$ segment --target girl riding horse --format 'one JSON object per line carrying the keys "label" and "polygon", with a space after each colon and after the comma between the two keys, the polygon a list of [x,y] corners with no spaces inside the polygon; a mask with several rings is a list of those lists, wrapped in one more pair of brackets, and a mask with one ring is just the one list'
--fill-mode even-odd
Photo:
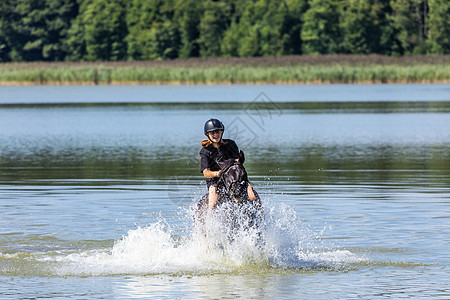
{"label": "girl riding horse", "polygon": [[[223,133],[225,128],[222,122],[217,119],[212,118],[207,121],[204,126],[204,133],[208,138],[201,141],[202,147],[200,151],[201,163],[201,171],[205,177],[208,189],[208,203],[206,217],[210,214],[211,210],[216,206],[218,201],[217,186],[220,177],[223,171],[220,165],[227,161],[234,159],[237,163],[240,157],[240,153],[238,147],[234,141],[230,139],[222,139]],[[246,187],[248,199],[253,202],[260,201],[250,184],[248,182],[248,186]]]}

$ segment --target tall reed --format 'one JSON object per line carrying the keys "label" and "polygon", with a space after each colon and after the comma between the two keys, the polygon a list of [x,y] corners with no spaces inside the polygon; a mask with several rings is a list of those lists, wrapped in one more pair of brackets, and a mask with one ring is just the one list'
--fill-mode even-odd
{"label": "tall reed", "polygon": [[367,63],[358,63],[340,62],[322,64],[318,63],[284,64],[277,65],[257,64],[228,64],[168,65],[141,65],[134,63],[111,64],[107,63],[87,63],[83,64],[45,63],[0,64],[0,84],[6,85],[11,84],[220,84],[303,83],[395,83],[450,82],[450,64],[424,63],[409,64],[395,63],[381,64],[368,60]]}

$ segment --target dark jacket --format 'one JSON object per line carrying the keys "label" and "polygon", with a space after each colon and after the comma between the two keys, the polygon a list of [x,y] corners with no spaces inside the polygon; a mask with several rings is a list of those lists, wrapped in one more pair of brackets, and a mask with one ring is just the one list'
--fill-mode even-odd
{"label": "dark jacket", "polygon": [[[202,174],[205,169],[209,169],[212,171],[219,171],[220,169],[219,164],[218,166],[217,161],[224,161],[231,158],[239,159],[239,148],[233,140],[229,139],[223,139],[221,145],[217,148],[211,145],[207,147],[203,147],[200,151],[201,163],[201,170]],[[218,177],[214,178],[210,178],[206,179],[207,184],[208,188],[212,185],[217,185]]]}

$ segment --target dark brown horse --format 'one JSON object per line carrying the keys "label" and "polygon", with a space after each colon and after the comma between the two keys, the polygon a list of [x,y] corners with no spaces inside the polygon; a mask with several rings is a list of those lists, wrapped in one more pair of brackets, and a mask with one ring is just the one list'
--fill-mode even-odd
{"label": "dark brown horse", "polygon": [[[260,225],[262,220],[263,210],[262,204],[258,193],[251,187],[256,198],[252,200],[249,199],[248,193],[249,183],[247,173],[243,165],[245,158],[243,151],[241,149],[239,159],[230,159],[217,162],[221,169],[222,173],[218,181],[216,190],[218,198],[214,210],[219,210],[222,214],[220,218],[227,227],[234,230],[239,229],[244,229]],[[199,222],[204,225],[206,219],[208,208],[209,195],[205,194],[200,200],[197,206],[196,217]]]}

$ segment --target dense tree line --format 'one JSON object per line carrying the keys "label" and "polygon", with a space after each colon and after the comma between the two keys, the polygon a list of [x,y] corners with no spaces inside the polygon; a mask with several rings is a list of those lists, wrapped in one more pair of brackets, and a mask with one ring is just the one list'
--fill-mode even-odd
{"label": "dense tree line", "polygon": [[336,53],[365,54],[373,53],[389,55],[430,54],[450,54],[450,1],[444,0],[215,0],[0,0],[0,61],[75,61],[168,59],[194,57],[266,56],[296,54],[332,54]]}

